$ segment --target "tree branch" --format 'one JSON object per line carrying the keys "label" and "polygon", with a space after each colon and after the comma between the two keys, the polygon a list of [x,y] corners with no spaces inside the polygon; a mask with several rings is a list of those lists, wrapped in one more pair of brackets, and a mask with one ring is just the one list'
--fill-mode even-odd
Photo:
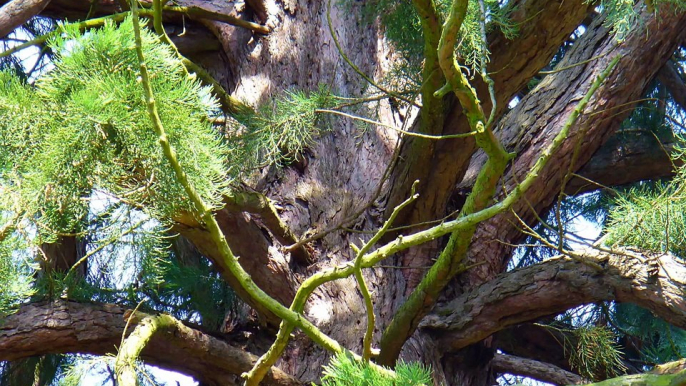
{"label": "tree branch", "polygon": [[48,4],[51,0],[14,0],[4,5],[0,8],[0,38],[4,38],[16,28],[22,25],[32,17],[40,13]]}
{"label": "tree branch", "polygon": [[502,274],[493,280],[479,286],[437,309],[423,320],[420,327],[432,330],[442,346],[456,350],[477,342],[509,326],[550,315],[554,315],[576,306],[601,301],[629,302],[648,309],[669,323],[681,328],[686,328],[686,300],[683,295],[686,290],[686,262],[669,254],[658,254],[622,249],[612,253],[589,250],[580,255],[585,259],[593,261],[603,267],[602,273],[575,258],[559,257],[525,268]]}
{"label": "tree branch", "polygon": [[673,386],[681,386],[686,384],[686,369],[683,369],[683,359],[682,361],[670,363],[669,365],[676,365],[664,372],[660,373],[653,373],[655,372],[633,375],[628,375],[594,383],[587,384],[586,386],[654,386],[658,385]]}
{"label": "tree branch", "polygon": [[[525,196],[539,214],[548,208],[559,193],[561,182],[569,168],[570,160],[576,141],[582,140],[577,167],[585,164],[591,156],[619,125],[630,111],[622,106],[631,106],[640,95],[657,70],[672,55],[677,44],[685,39],[686,31],[682,27],[686,21],[686,12],[666,12],[657,16],[642,14],[643,27],[630,34],[621,45],[617,45],[615,39],[602,25],[602,20],[594,21],[588,28],[589,33],[583,35],[566,56],[560,66],[603,55],[601,59],[587,65],[570,68],[564,72],[547,76],[535,90],[527,95],[498,125],[503,129],[499,134],[507,144],[506,148],[515,150],[518,155],[500,182],[504,193],[517,187],[527,169],[538,160],[542,146],[550,142],[562,123],[569,115],[581,92],[588,86],[592,73],[600,70],[611,56],[621,55],[618,69],[598,91],[595,97],[594,109],[580,118],[568,140],[553,157],[548,166],[541,171],[538,179]],[[511,251],[510,245],[519,241],[522,235],[511,212],[496,216],[480,225],[471,244],[468,264],[483,263],[470,271],[464,280],[479,284],[493,278],[504,269]],[[511,209],[528,223],[536,222],[536,214],[525,200],[520,200]],[[484,161],[482,157],[474,157],[469,171],[477,174]],[[645,43],[645,35],[649,33],[654,44],[648,48]],[[630,57],[645,57],[647,61],[633,61]],[[584,131],[585,135],[580,140],[579,133]]]}
{"label": "tree branch", "polygon": [[[125,324],[125,309],[117,305],[109,304],[98,305],[65,301],[56,301],[25,304],[14,314],[0,320],[0,360],[11,360],[51,353],[84,353],[98,355],[113,353],[120,342]],[[208,385],[227,385],[239,383],[240,374],[251,369],[257,357],[238,346],[180,324],[172,329],[153,335],[140,356],[145,362],[187,374]],[[299,381],[277,368],[272,368],[265,378],[264,385],[295,386],[302,385]]]}
{"label": "tree branch", "polygon": [[[489,50],[492,54],[488,69],[494,82],[498,108],[494,115],[495,120],[506,110],[508,101],[535,75],[550,62],[560,46],[593,8],[592,4],[578,0],[555,2],[544,0],[517,0],[509,3],[513,6],[512,22],[517,24],[519,31],[518,36],[510,40],[498,33],[489,35]],[[455,186],[461,179],[469,165],[471,156],[476,149],[476,142],[471,139],[445,141],[427,146],[415,145],[416,139],[407,138],[404,142],[400,159],[404,161],[396,168],[391,179],[392,190],[388,200],[386,216],[399,203],[408,196],[412,182],[420,178],[420,185],[417,189],[421,194],[413,209],[399,219],[400,224],[411,224],[434,220],[445,215],[447,205]],[[450,108],[442,127],[423,129],[434,134],[453,134],[471,131],[455,98],[448,98],[443,102]],[[473,82],[478,95],[488,95],[487,85],[478,79]],[[430,257],[425,255],[425,260],[408,262],[409,265],[424,265]],[[489,98],[483,98],[483,109],[491,109]],[[422,125],[424,110],[414,125]],[[412,131],[421,131],[414,127]]]}
{"label": "tree branch", "polygon": [[544,323],[525,323],[512,326],[504,329],[495,334],[495,346],[500,352],[511,355],[530,359],[547,363],[553,365],[566,371],[572,371],[572,367],[569,361],[569,356],[565,344],[569,343],[573,348],[576,344],[577,339],[572,333],[558,329],[550,329]]}
{"label": "tree branch", "polygon": [[612,187],[645,180],[652,180],[660,178],[673,176],[676,172],[675,167],[681,166],[684,162],[679,159],[671,159],[670,154],[674,150],[675,138],[664,139],[656,137],[650,130],[638,130],[624,131],[616,134],[600,147],[587,163],[576,172],[576,176],[572,178],[566,186],[565,193],[571,195],[575,195],[599,189],[603,187]]}
{"label": "tree branch", "polygon": [[519,375],[558,385],[574,385],[584,383],[584,379],[580,376],[560,368],[554,365],[525,358],[503,354],[496,354],[491,362],[492,367],[495,372]]}
{"label": "tree branch", "polygon": [[[534,165],[526,169],[526,177],[501,201],[486,208],[492,199],[496,184],[505,168],[508,157],[497,140],[492,141],[481,139],[479,144],[489,155],[487,162],[477,178],[475,185],[460,213],[457,221],[474,216],[481,216],[483,220],[475,221],[453,231],[447,245],[425,276],[396,314],[382,337],[382,352],[379,358],[379,362],[386,365],[392,365],[397,358],[404,343],[412,334],[424,315],[429,312],[437,300],[440,293],[456,274],[465,270],[464,260],[476,228],[479,223],[511,207],[538,179],[540,171],[544,169],[566,139],[571,128],[585,109],[592,96],[610,74],[619,60],[619,56],[610,60],[603,72],[597,75],[582,99],[578,102],[562,127],[548,147],[543,150]],[[487,143],[497,149],[489,151],[481,143]],[[493,136],[487,127],[484,136]]]}
{"label": "tree branch", "polygon": [[664,85],[665,85],[676,103],[680,105],[682,109],[686,109],[686,85],[674,66],[674,62],[670,60],[661,67],[657,74],[657,79]]}

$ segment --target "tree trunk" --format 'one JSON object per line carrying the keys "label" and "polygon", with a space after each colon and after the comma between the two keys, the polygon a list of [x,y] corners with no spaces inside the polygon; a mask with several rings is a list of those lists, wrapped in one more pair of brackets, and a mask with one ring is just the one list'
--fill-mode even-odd
{"label": "tree trunk", "polygon": [[[228,207],[217,213],[220,224],[240,262],[260,287],[288,307],[300,282],[317,270],[351,261],[354,255],[349,245],[371,236],[346,230],[375,231],[396,205],[409,196],[409,188],[416,177],[423,180],[419,190],[422,199],[402,213],[399,225],[439,219],[460,204],[456,192],[468,191],[484,160],[470,139],[449,140],[424,148],[411,141],[403,142],[401,163],[388,183],[382,179],[396,146],[397,133],[381,126],[361,131],[350,121],[337,121],[306,151],[300,164],[266,171],[253,182],[255,187],[279,204],[279,215],[296,237],[316,234],[332,227],[345,226],[307,244],[308,258],[298,259],[285,250],[291,239],[278,235],[274,225],[251,212]],[[498,136],[517,156],[501,181],[503,191],[510,191],[538,158],[594,80],[616,54],[622,57],[617,69],[597,93],[570,136],[526,196],[538,213],[552,204],[569,169],[603,183],[628,183],[636,180],[638,173],[607,176],[607,162],[615,162],[616,149],[609,147],[610,160],[591,157],[611,135],[625,114],[616,115],[616,108],[635,99],[686,35],[686,13],[664,13],[659,20],[644,14],[645,30],[635,31],[619,46],[599,20],[590,25],[559,67],[596,58],[585,64],[548,76],[507,115],[507,102],[548,63],[559,47],[594,8],[585,1],[519,0],[514,20],[521,23],[520,35],[511,43],[500,36],[491,36],[492,61],[489,70],[496,71]],[[556,260],[530,270],[501,276],[512,251],[508,243],[516,243],[522,235],[509,212],[482,223],[472,241],[467,263],[476,265],[450,287],[443,302],[404,345],[400,359],[431,364],[437,385],[491,386],[498,371],[513,365],[501,356],[490,366],[499,342],[493,335],[518,323],[531,321],[589,301],[612,300],[648,303],[676,324],[685,326],[683,302],[668,306],[642,292],[637,295],[626,281],[636,279],[620,269],[598,276],[580,262]],[[177,1],[183,4],[222,9],[224,13],[259,21],[271,30],[267,36],[211,18],[197,18],[188,25],[194,33],[173,35],[183,53],[209,70],[232,95],[252,105],[261,104],[287,89],[314,90],[323,83],[340,96],[359,96],[369,87],[342,59],[327,28],[326,3],[303,0],[248,1],[244,10],[218,2]],[[114,306],[98,306],[60,302],[26,307],[0,325],[0,360],[11,360],[47,352],[82,352],[98,354],[109,353],[122,337],[124,309]],[[189,374],[208,385],[236,384],[263,350],[234,336],[221,340],[195,329],[181,329],[154,336],[142,359]],[[364,303],[353,278],[328,283],[315,291],[305,310],[306,317],[347,348],[360,353],[366,323]],[[363,273],[373,292],[376,316],[375,345],[396,311],[439,251],[440,241],[414,249]],[[391,68],[393,55],[377,25],[365,25],[358,19],[365,2],[350,1],[347,6],[332,8],[332,22],[346,56],[370,77],[379,78]],[[264,382],[269,385],[298,385],[318,381],[331,355],[298,331],[279,362]],[[198,222],[180,218],[175,228],[211,260],[219,254]],[[91,1],[52,1],[43,15],[61,18],[85,17]],[[441,135],[468,131],[461,109],[451,98],[445,98],[449,108],[445,125],[436,131]],[[545,287],[546,307],[532,308],[534,294],[513,292],[507,296],[497,292],[509,283]],[[267,312],[260,312],[259,339],[269,340],[280,319]],[[513,208],[527,223],[535,220],[524,199]],[[393,125],[389,104],[380,103],[380,120]],[[559,298],[582,284],[590,289],[562,302]],[[114,12],[112,2],[100,1],[95,14]],[[657,275],[664,282],[682,291],[686,284]],[[561,271],[572,272],[568,281],[548,278]],[[568,190],[584,190],[584,183],[571,179]],[[580,143],[579,157],[570,165],[576,142]],[[488,99],[484,84],[478,84],[479,97]],[[229,272],[220,272],[232,286],[237,284]],[[660,170],[666,170],[666,161],[660,157]],[[251,302],[246,293],[237,289],[238,295]],[[608,286],[619,292],[611,293],[600,291]],[[175,31],[172,17],[168,30]],[[477,294],[494,295],[486,300]],[[495,314],[506,309],[513,314]]]}

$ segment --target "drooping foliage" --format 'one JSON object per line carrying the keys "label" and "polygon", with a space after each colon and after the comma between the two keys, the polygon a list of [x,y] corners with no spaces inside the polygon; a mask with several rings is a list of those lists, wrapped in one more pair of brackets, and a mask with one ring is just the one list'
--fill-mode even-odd
{"label": "drooping foliage", "polygon": [[[31,272],[39,264],[16,264],[22,258],[32,263],[34,250],[19,257],[16,242],[23,242],[25,249],[57,241],[59,236],[75,234],[87,247],[88,253],[79,264],[90,263],[85,278],[70,272],[55,272],[40,276],[38,287],[41,293],[67,296],[73,299],[135,303],[144,296],[158,296],[159,303],[183,320],[193,317],[194,299],[202,299],[185,284],[207,285],[218,302],[233,296],[225,283],[217,287],[218,278],[203,258],[190,265],[179,261],[169,249],[164,223],[191,211],[188,200],[162,153],[148,116],[138,73],[138,60],[134,50],[132,22],[128,19],[120,24],[106,23],[104,27],[83,33],[68,25],[59,27],[65,32],[48,43],[55,56],[54,69],[38,79],[34,85],[26,83],[25,75],[10,71],[0,72],[0,187],[0,208],[9,235],[0,246],[3,252],[0,267],[8,284],[2,287],[0,309],[6,310],[32,294]],[[231,129],[223,132],[210,122],[219,114],[215,98],[192,76],[188,76],[172,48],[160,43],[154,33],[143,29],[143,46],[151,74],[151,81],[167,134],[189,178],[205,201],[218,209],[233,182],[259,167],[287,162],[312,143],[318,131],[315,109],[326,106],[328,95],[326,88],[311,94],[292,92],[241,118],[242,125],[230,125]],[[207,305],[200,313],[215,326],[221,324],[222,307]],[[177,288],[186,288],[189,292],[180,296]],[[176,284],[162,288],[160,282]]]}
{"label": "drooping foliage", "polygon": [[1,318],[35,293],[35,289],[31,277],[32,270],[35,266],[32,255],[30,254],[26,244],[22,239],[13,235],[9,235],[0,245],[0,316]]}
{"label": "drooping foliage", "polygon": [[[470,1],[467,13],[458,37],[460,44],[456,47],[461,64],[475,72],[479,72],[483,63],[488,61],[489,51],[483,39],[481,26],[483,20],[486,33],[498,29],[509,38],[516,36],[517,30],[516,26],[509,22],[509,15],[513,8],[499,0],[483,0],[485,15],[481,10],[479,1]],[[385,35],[395,48],[411,65],[418,66],[421,62],[423,55],[424,40],[419,16],[411,1],[374,0],[366,3],[365,15],[368,22],[372,21],[378,17],[385,29]],[[435,4],[437,10],[443,19],[447,16],[448,10],[452,1],[444,0],[437,0]]]}
{"label": "drooping foliage", "polygon": [[264,104],[256,111],[240,115],[238,119],[243,125],[235,124],[229,136],[234,140],[228,142],[231,149],[231,154],[236,154],[243,162],[243,169],[247,171],[273,164],[286,164],[294,160],[304,149],[312,146],[319,133],[321,115],[315,110],[331,106],[333,101],[330,91],[323,86],[314,92],[286,91],[282,97],[274,99]]}
{"label": "drooping foliage", "polygon": [[395,377],[391,377],[387,374],[381,373],[376,369],[363,362],[356,361],[346,354],[338,354],[331,359],[329,364],[324,367],[324,375],[322,378],[322,386],[411,386],[428,385],[432,384],[430,368],[424,366],[419,363],[405,363],[401,361],[395,368]]}
{"label": "drooping foliage", "polygon": [[[39,79],[35,87],[30,87],[6,72],[1,75],[0,106],[4,119],[1,127],[2,147],[0,158],[2,185],[20,199],[26,216],[39,223],[39,232],[47,234],[73,231],[88,213],[88,200],[94,190],[104,190],[137,206],[144,206],[165,219],[188,209],[189,205],[161,153],[147,115],[138,78],[137,63],[132,44],[132,27],[129,20],[118,26],[108,23],[103,28],[84,35],[72,30],[51,42],[57,55],[54,70]],[[219,136],[206,119],[216,108],[215,99],[196,80],[183,76],[179,62],[169,48],[156,42],[156,37],[147,32],[144,36],[154,87],[158,95],[164,122],[169,128],[169,140],[178,148],[178,156],[201,195],[215,207],[220,206],[222,194],[229,183],[226,162],[230,157]]]}
{"label": "drooping foliage", "polygon": [[622,343],[627,354],[632,354],[648,366],[660,364],[686,357],[686,331],[678,328],[657,317],[650,311],[632,304],[622,303],[615,305],[612,320],[614,326],[622,336]]}

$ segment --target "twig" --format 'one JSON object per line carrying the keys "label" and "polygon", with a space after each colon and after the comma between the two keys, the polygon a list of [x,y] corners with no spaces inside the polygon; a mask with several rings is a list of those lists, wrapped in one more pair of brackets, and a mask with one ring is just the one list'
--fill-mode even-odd
{"label": "twig", "polygon": [[385,88],[377,83],[363,72],[361,69],[350,60],[343,50],[341,46],[336,33],[333,27],[333,23],[331,17],[331,0],[328,0],[327,5],[327,10],[326,14],[329,30],[335,45],[339,53],[345,62],[359,75],[372,86],[387,94],[404,101],[419,108],[423,107],[420,104],[401,95]]}
{"label": "twig", "polygon": [[[361,254],[357,251],[357,256],[353,264],[349,263],[323,271],[318,272],[311,276],[303,282],[297,292],[291,305],[290,310],[299,314],[303,312],[305,304],[314,290],[323,284],[332,281],[348,277],[355,274],[361,268],[367,268],[371,267],[379,261],[371,263],[365,259],[366,253]],[[291,333],[295,326],[291,323],[285,320],[281,324],[275,341],[266,353],[259,359],[251,370],[243,375],[246,380],[245,386],[258,385],[263,378],[270,367],[276,362],[283,352],[288,342]],[[415,194],[394,209],[393,213],[380,232],[384,232],[381,235],[377,234],[372,240],[378,241],[388,229],[400,210],[416,198]],[[369,249],[373,243],[368,242],[363,249]],[[373,315],[369,320],[373,321]],[[367,299],[365,301],[368,307]],[[368,312],[371,308],[367,308]]]}
{"label": "twig", "polygon": [[605,54],[598,55],[583,61],[578,62],[570,65],[549,71],[539,71],[538,75],[539,74],[542,75],[546,75],[558,73],[572,68],[586,64],[603,57],[607,55],[607,53],[603,53]]}
{"label": "twig", "polygon": [[460,134],[442,135],[432,135],[413,132],[403,130],[394,126],[377,121],[334,110],[324,109],[316,109],[315,113],[326,113],[338,115],[367,123],[389,128],[404,135],[421,138],[435,140],[439,140],[460,138],[464,138],[476,135],[475,131]]}

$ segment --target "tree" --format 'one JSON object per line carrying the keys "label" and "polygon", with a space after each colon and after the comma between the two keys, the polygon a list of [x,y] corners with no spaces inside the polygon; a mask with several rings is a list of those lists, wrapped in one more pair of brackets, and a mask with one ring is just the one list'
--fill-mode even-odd
{"label": "tree", "polygon": [[[663,335],[631,333],[618,318],[625,303],[649,309],[640,326],[662,320],[679,329],[686,326],[683,297],[686,274],[679,236],[681,176],[662,149],[679,142],[672,135],[631,137],[627,129],[612,137],[645,93],[657,93],[648,103],[663,125],[672,115],[663,106],[683,105],[683,77],[670,61],[683,61],[686,16],[679,2],[648,3],[518,0],[507,2],[428,1],[321,4],[253,0],[240,4],[186,0],[164,5],[147,3],[137,12],[126,1],[10,1],[0,11],[0,32],[22,27],[30,40],[2,54],[14,72],[3,72],[2,199],[3,281],[0,351],[5,375],[28,366],[31,382],[50,369],[48,353],[119,354],[112,365],[122,385],[138,359],[189,374],[207,385],[240,383],[243,372],[257,382],[266,368],[264,384],[294,385],[319,380],[333,353],[349,350],[385,377],[400,376],[373,363],[393,367],[399,358],[429,365],[435,384],[490,385],[497,373],[521,374],[560,384],[593,381],[683,384],[684,371],[677,364],[627,378],[613,378],[635,358],[635,373],[678,354],[684,331],[674,329],[673,353],[648,360],[644,348]],[[568,217],[577,194],[674,175],[673,183],[626,192],[603,209],[609,218],[603,239],[589,249],[573,251],[565,243]],[[528,234],[560,256],[508,272],[514,249]],[[8,56],[35,45],[56,64],[56,69],[43,75],[22,69],[21,58]],[[565,318],[565,312],[592,303],[593,318]],[[149,31],[136,27],[131,12],[150,19]],[[252,367],[276,340],[263,363],[276,366]],[[9,280],[20,277],[36,279],[25,286]],[[36,258],[43,268],[19,263]],[[66,20],[77,22],[68,28],[54,23]],[[133,34],[143,34],[133,52]]]}

